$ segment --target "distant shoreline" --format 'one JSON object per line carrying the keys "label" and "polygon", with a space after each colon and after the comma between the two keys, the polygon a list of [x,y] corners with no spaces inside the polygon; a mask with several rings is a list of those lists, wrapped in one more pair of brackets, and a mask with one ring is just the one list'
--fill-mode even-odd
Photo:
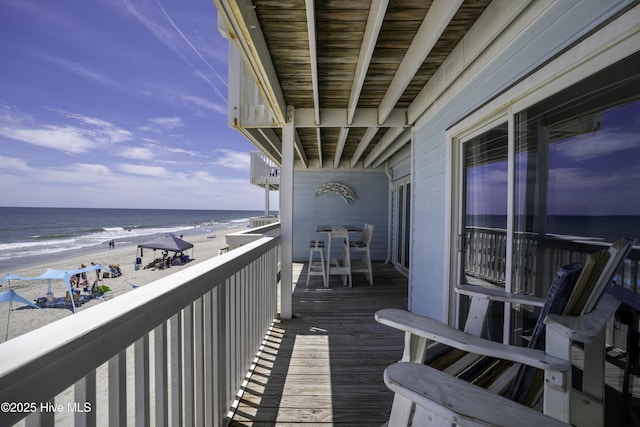
{"label": "distant shoreline", "polygon": [[[14,270],[23,269],[54,262],[70,258],[75,258],[83,256],[89,258],[94,254],[109,251],[107,242],[103,244],[96,245],[56,252],[0,260],[0,278],[6,274],[14,274]],[[131,258],[132,262],[136,259],[137,244],[153,239],[154,235],[138,236],[130,240],[118,239],[115,240],[115,248],[131,248]],[[237,225],[210,231],[200,228],[195,229],[182,233],[173,233],[179,235],[184,234],[186,241],[190,237],[195,237],[209,234],[213,235],[217,234],[223,236],[230,231],[238,228]]]}
{"label": "distant shoreline", "polygon": [[[98,284],[108,286],[111,290],[107,295],[107,299],[119,297],[136,289],[133,288],[147,285],[163,277],[188,268],[218,255],[219,249],[226,246],[225,235],[247,229],[238,226],[210,232],[201,229],[197,232],[185,233],[184,239],[193,244],[193,248],[184,252],[194,260],[186,264],[164,269],[134,269],[135,259],[138,255],[137,242],[117,244],[113,250],[107,245],[100,245],[87,249],[45,255],[37,260],[31,260],[28,266],[16,267],[2,273],[2,278],[8,273],[23,277],[36,277],[42,274],[49,268],[60,270],[78,269],[83,264],[88,266],[92,262],[103,265],[118,264],[123,276],[104,278]],[[0,343],[45,325],[61,318],[73,315],[70,309],[56,308],[35,309],[18,302],[0,303]],[[29,301],[45,296],[48,286],[47,281],[21,280],[10,280],[0,285],[0,291],[13,290]],[[64,297],[67,291],[65,283],[61,280],[51,280],[51,289],[55,297]],[[142,267],[148,264],[156,257],[161,257],[162,251],[145,250],[142,259]],[[80,311],[100,303],[103,300],[93,300],[77,308]],[[96,273],[88,272],[87,278],[91,284],[96,280]]]}

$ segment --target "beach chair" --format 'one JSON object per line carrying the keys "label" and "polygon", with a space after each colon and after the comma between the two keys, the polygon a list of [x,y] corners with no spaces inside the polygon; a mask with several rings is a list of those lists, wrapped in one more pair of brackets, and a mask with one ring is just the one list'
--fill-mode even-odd
{"label": "beach chair", "polygon": [[[605,327],[621,303],[605,291],[636,240],[624,239],[610,246],[608,250],[590,255],[584,267],[573,264],[559,270],[550,288],[550,294],[542,305],[542,312],[532,336],[529,348],[501,344],[480,337],[490,300],[539,305],[532,298],[465,286],[459,291],[473,297],[464,332],[441,322],[401,310],[391,309],[380,310],[376,314],[377,322],[405,331],[405,346],[402,361],[387,368],[384,378],[386,384],[395,394],[388,426],[467,425],[572,425],[581,426],[604,425],[604,389]],[[582,343],[584,354],[584,374],[580,391],[572,388],[572,347],[574,342]],[[443,346],[453,350],[444,353]]]}

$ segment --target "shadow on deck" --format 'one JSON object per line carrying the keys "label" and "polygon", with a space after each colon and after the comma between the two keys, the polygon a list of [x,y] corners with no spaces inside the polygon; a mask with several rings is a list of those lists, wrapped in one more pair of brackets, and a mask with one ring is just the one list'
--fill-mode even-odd
{"label": "shadow on deck", "polygon": [[230,426],[282,426],[303,423],[307,426],[318,425],[381,425],[388,420],[393,394],[384,386],[383,369],[401,358],[404,341],[403,333],[376,323],[373,313],[382,308],[407,308],[407,279],[390,265],[374,263],[374,286],[370,286],[362,274],[354,274],[353,288],[343,287],[339,278],[332,278],[329,289],[323,288],[321,277],[313,277],[306,289],[306,267],[301,264],[294,266],[294,276],[297,280],[293,296],[293,319],[276,322],[246,387]]}

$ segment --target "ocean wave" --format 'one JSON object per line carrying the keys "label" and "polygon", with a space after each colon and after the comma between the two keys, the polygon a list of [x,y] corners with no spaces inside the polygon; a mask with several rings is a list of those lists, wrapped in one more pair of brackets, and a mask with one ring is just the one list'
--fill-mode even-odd
{"label": "ocean wave", "polygon": [[[25,258],[42,255],[53,254],[67,251],[80,250],[86,248],[95,248],[102,245],[107,245],[109,241],[113,240],[122,244],[130,244],[137,241],[144,241],[145,236],[153,237],[153,236],[171,233],[181,234],[194,229],[194,226],[175,225],[177,226],[144,228],[126,227],[105,227],[97,231],[88,233],[73,237],[55,238],[46,238],[34,236],[34,240],[8,243],[0,243],[0,260],[9,260],[19,258]],[[228,223],[221,223],[213,221],[204,227],[198,225],[198,229],[206,228],[207,232],[222,230],[229,227],[233,223],[244,222],[248,220],[235,220]]]}
{"label": "ocean wave", "polygon": [[247,222],[251,219],[249,218],[244,218],[240,219],[235,219],[228,221],[231,223],[242,223]]}

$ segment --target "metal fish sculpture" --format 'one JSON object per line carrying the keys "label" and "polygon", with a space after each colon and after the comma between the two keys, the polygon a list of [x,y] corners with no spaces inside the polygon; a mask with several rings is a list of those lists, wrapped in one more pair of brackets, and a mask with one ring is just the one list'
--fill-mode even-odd
{"label": "metal fish sculpture", "polygon": [[315,193],[314,198],[323,193],[331,192],[335,193],[341,197],[347,204],[351,204],[356,198],[356,194],[351,188],[346,185],[342,184],[338,182],[329,182],[320,186]]}

